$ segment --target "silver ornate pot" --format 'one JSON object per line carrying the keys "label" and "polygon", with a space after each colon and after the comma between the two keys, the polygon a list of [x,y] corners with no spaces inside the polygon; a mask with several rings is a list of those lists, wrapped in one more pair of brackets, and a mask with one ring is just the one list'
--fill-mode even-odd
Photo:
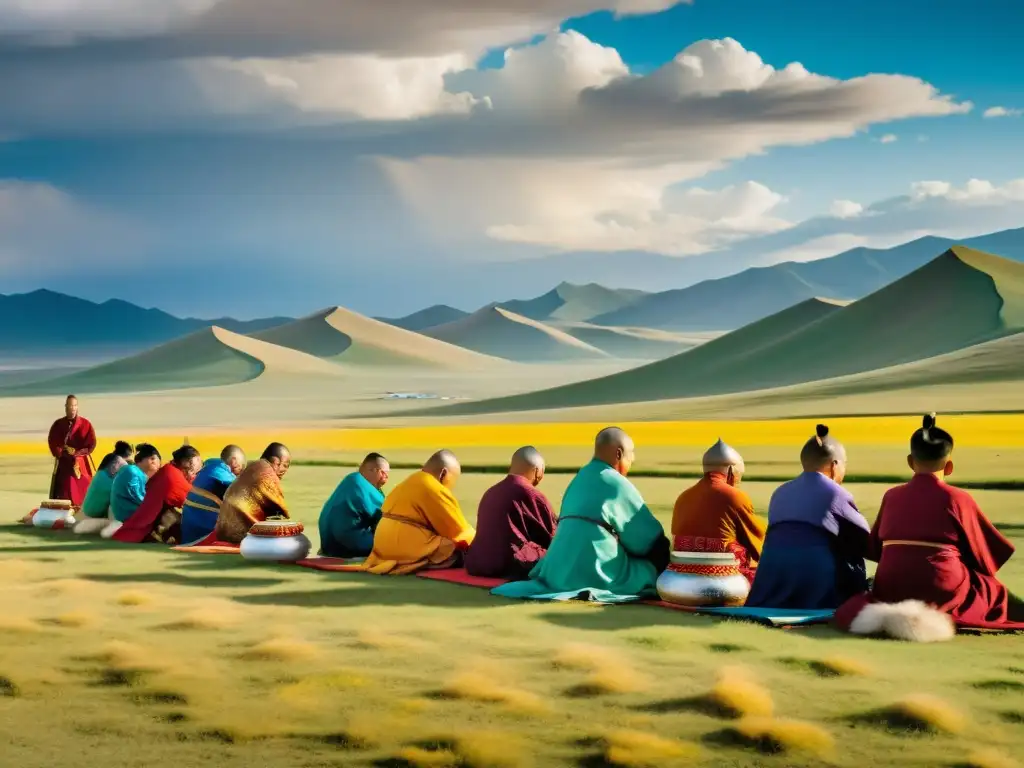
{"label": "silver ornate pot", "polygon": [[305,559],[311,550],[311,542],[303,533],[304,527],[301,522],[286,520],[268,520],[254,524],[240,544],[240,553],[244,558],[263,561],[292,562]]}
{"label": "silver ornate pot", "polygon": [[54,529],[71,528],[75,523],[74,511],[69,502],[64,502],[57,500],[48,500],[42,503],[32,518],[32,525],[39,528]]}
{"label": "silver ornate pot", "polygon": [[694,607],[739,606],[745,602],[751,585],[741,573],[735,555],[729,552],[672,552],[670,565],[658,578],[656,586],[662,601]]}

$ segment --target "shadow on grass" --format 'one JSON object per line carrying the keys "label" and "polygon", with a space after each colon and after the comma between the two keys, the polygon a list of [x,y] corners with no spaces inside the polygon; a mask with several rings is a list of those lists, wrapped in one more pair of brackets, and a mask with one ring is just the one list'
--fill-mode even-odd
{"label": "shadow on grass", "polygon": [[175,573],[163,572],[152,572],[150,573],[104,574],[80,574],[79,577],[90,581],[116,584],[123,583],[127,584],[150,583],[191,586],[232,588],[230,587],[243,587],[274,586],[282,583],[282,579],[270,578],[221,577],[212,575],[202,575],[192,576]]}
{"label": "shadow on grass", "polygon": [[335,589],[316,589],[279,592],[260,592],[232,596],[232,600],[249,605],[335,608],[385,606],[392,607],[410,605],[443,608],[463,608],[476,609],[501,606],[502,602],[496,599],[486,590],[437,583],[409,576],[384,576],[355,573],[324,573],[324,582],[331,582]]}
{"label": "shadow on grass", "polygon": [[685,713],[701,715],[717,719],[731,719],[736,714],[708,695],[700,695],[691,697],[668,699],[644,704],[634,707],[636,711],[655,714],[666,714]]}

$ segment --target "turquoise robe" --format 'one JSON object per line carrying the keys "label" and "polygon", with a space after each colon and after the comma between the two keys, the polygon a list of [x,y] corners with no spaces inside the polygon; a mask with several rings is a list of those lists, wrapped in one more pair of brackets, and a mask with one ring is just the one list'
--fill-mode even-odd
{"label": "turquoise robe", "polygon": [[124,523],[131,517],[141,504],[145,496],[146,486],[148,479],[145,473],[134,464],[129,464],[119,470],[113,481],[111,491],[110,508],[114,518],[118,521]]}
{"label": "turquoise robe", "polygon": [[107,470],[100,470],[93,476],[82,504],[81,513],[84,517],[93,518],[109,518],[111,499],[111,491],[114,479]]}
{"label": "turquoise robe", "polygon": [[358,472],[353,472],[343,479],[322,509],[319,519],[319,529],[322,554],[329,557],[352,558],[368,556],[372,550],[375,530],[380,518],[385,496]]}
{"label": "turquoise robe", "polygon": [[[528,581],[512,582],[495,588],[491,593],[503,597],[560,600],[584,598],[597,602],[614,603],[657,597],[655,584],[659,574],[654,564],[644,556],[664,534],[663,527],[646,506],[639,492],[631,482],[607,464],[595,459],[581,469],[565,491],[557,529],[548,552],[532,570]],[[617,536],[606,529],[604,525],[614,530]]]}

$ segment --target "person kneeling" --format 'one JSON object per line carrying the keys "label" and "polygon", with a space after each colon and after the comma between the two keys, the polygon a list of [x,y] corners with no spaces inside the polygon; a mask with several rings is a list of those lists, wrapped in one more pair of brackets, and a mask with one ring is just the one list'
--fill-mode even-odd
{"label": "person kneeling", "polygon": [[358,470],[346,476],[340,483],[322,509],[319,519],[319,529],[321,544],[320,555],[337,558],[365,558],[372,550],[375,531],[380,519],[385,497],[382,490],[389,478],[390,464],[380,453],[371,453],[363,459]]}
{"label": "person kneeling", "polygon": [[184,504],[192,483],[202,464],[201,456],[196,448],[186,445],[173,452],[171,462],[162,467],[147,483],[145,498],[134,514],[113,534],[112,539],[124,543],[158,542],[174,545],[181,543],[181,508]]}
{"label": "person kneeling", "polygon": [[102,459],[90,483],[80,511],[82,517],[73,528],[74,533],[80,535],[98,535],[111,523],[111,494],[113,482],[120,469],[127,465],[132,456],[133,447],[125,441],[117,441],[114,450]]}
{"label": "person kneeling", "polygon": [[519,580],[528,578],[530,571],[545,554],[551,543],[556,527],[555,515],[547,498],[537,488],[544,476],[546,462],[538,451],[530,445],[519,449],[512,457],[508,474],[503,480],[486,491],[479,504],[477,518],[477,533],[466,554],[465,564],[468,574],[476,576]]}
{"label": "person kneeling", "polygon": [[246,465],[245,455],[241,448],[235,445],[228,445],[222,451],[219,458],[207,460],[195,478],[182,510],[181,533],[182,541],[187,545],[195,544],[204,540],[214,532],[224,496],[227,490]]}
{"label": "person kneeling", "polygon": [[105,539],[110,539],[135,512],[144,500],[148,481],[157,473],[161,466],[162,458],[159,452],[153,445],[142,443],[137,445],[134,462],[120,469],[114,479],[111,487],[110,504],[110,512],[112,519],[100,534]]}
{"label": "person kneeling", "polygon": [[384,501],[381,519],[375,531],[372,550],[362,569],[375,574],[405,575],[426,568],[436,569],[454,567],[458,564],[461,554],[472,542],[475,532],[466,520],[452,491],[461,473],[461,466],[453,453],[444,449],[434,454],[419,471],[415,472],[395,488]]}
{"label": "person kneeling", "polygon": [[923,425],[911,437],[908,463],[915,475],[907,484],[887,490],[870,535],[867,556],[878,563],[871,591],[851,598],[836,611],[836,625],[855,634],[870,635],[882,634],[906,640],[932,642],[952,638],[956,626],[992,630],[1024,630],[1024,602],[1012,595],[995,574],[1013,555],[1014,547],[988,519],[968,492],[948,485],[944,479],[953,473],[953,436],[936,426],[934,413],[923,418]]}
{"label": "person kneeling", "polygon": [[289,517],[289,512],[285,502],[281,482],[290,467],[290,452],[283,444],[275,442],[269,445],[258,460],[248,465],[225,491],[214,533],[209,539],[230,544],[239,544],[254,524],[272,517]]}
{"label": "person kneeling", "polygon": [[853,497],[841,484],[845,478],[847,457],[844,446],[830,436],[827,425],[817,425],[815,436],[808,440],[799,454],[804,473],[776,489],[769,503],[768,528],[761,558],[746,606],[751,607],[809,609],[834,609],[850,597],[867,589],[867,579],[864,559],[870,527],[856,507]]}

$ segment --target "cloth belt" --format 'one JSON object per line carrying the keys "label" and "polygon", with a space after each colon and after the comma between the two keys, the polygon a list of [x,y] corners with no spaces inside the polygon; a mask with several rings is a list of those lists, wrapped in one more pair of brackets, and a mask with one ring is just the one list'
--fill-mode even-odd
{"label": "cloth belt", "polygon": [[913,540],[889,540],[882,543],[883,548],[890,546],[914,546],[938,549],[944,549],[953,545],[950,544],[941,544],[933,542],[929,542]]}

